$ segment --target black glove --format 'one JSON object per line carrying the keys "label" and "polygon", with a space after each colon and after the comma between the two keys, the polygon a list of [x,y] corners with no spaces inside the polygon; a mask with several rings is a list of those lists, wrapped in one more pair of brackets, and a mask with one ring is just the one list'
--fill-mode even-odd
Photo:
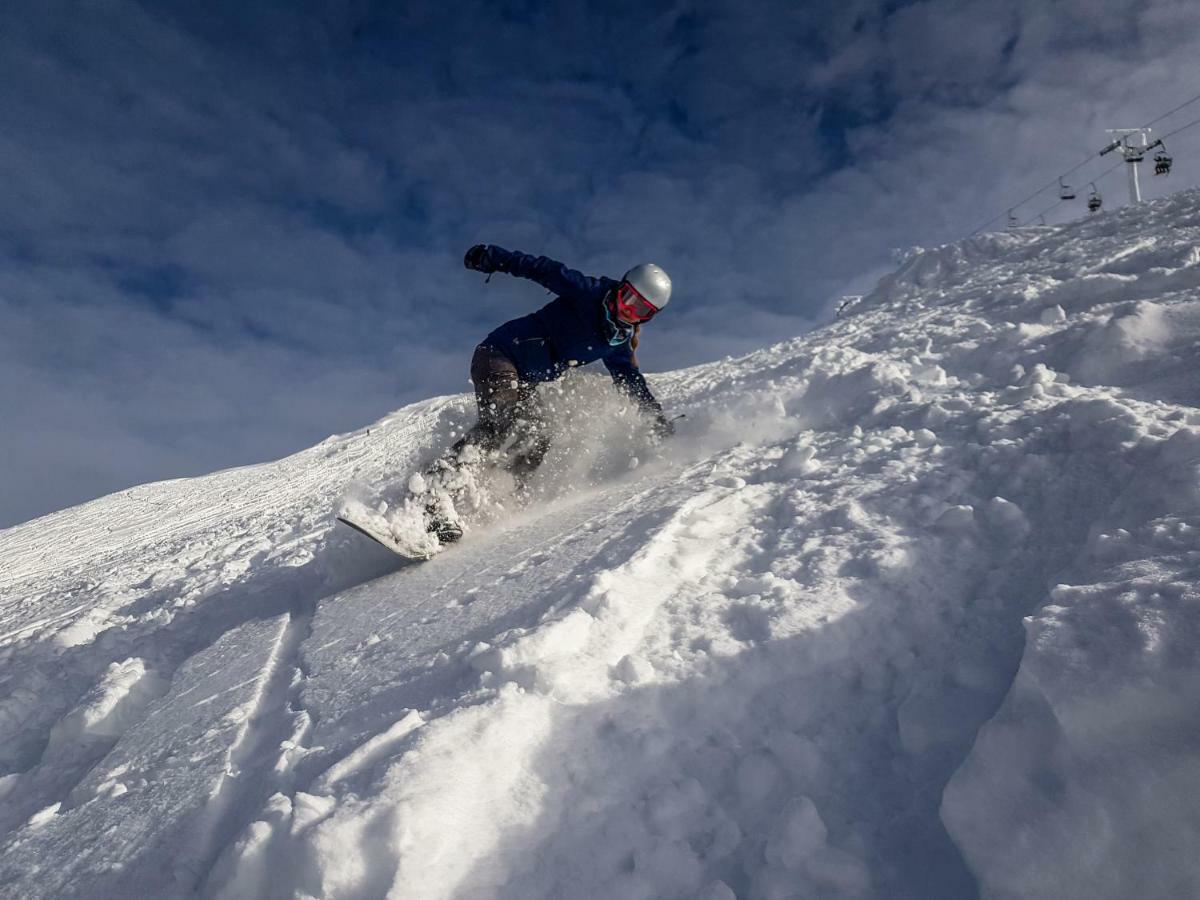
{"label": "black glove", "polygon": [[662,412],[658,412],[651,426],[651,431],[654,436],[660,439],[664,439],[674,435],[675,431],[674,423],[665,416]]}
{"label": "black glove", "polygon": [[483,244],[477,244],[468,249],[464,258],[464,264],[466,268],[488,274],[490,274],[495,271],[495,267],[491,264],[488,254],[488,246]]}

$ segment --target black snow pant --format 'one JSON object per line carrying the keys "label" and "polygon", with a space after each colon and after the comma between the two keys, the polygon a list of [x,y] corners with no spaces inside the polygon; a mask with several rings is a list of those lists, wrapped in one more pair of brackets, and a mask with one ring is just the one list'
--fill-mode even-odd
{"label": "black snow pant", "polygon": [[469,444],[488,452],[497,452],[512,438],[513,442],[508,468],[520,479],[531,473],[540,465],[550,446],[542,414],[534,398],[535,384],[521,378],[513,361],[488,343],[476,347],[472,358],[470,372],[475,391],[478,410],[478,421],[468,433],[452,447],[454,457]]}

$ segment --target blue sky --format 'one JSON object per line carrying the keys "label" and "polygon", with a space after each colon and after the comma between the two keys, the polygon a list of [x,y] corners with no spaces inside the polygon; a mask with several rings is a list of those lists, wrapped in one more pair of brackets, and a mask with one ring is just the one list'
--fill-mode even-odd
{"label": "blue sky", "polygon": [[[51,0],[6,13],[0,42],[0,376],[1,527],[133,484],[279,457],[428,395],[466,390],[469,351],[494,326],[547,300],[538,287],[498,276],[487,285],[460,266],[463,249],[478,240],[556,257],[586,272],[616,276],[640,260],[663,264],[677,283],[673,306],[648,329],[640,358],[650,373],[743,352],[814,327],[839,293],[865,289],[890,263],[892,249],[952,241],[1101,145],[1106,127],[1142,123],[1200,91],[1200,37],[1194,8],[1183,0],[1027,2],[622,2],[592,3],[160,2]],[[1198,182],[1200,127],[1173,142],[1177,172],[1148,185],[1150,197]],[[1119,171],[1101,186],[1111,206],[1123,197]],[[1200,116],[1200,103],[1162,124],[1168,127]],[[1081,210],[1053,210],[1052,223]]]}

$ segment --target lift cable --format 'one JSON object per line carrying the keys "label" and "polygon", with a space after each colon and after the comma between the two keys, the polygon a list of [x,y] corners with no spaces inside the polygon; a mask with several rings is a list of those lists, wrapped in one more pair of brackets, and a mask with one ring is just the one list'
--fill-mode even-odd
{"label": "lift cable", "polygon": [[1148,128],[1154,124],[1166,118],[1184,108],[1200,100],[1200,94],[1197,94],[1196,96],[1154,119],[1147,123],[1142,127]]}
{"label": "lift cable", "polygon": [[1196,119],[1189,123],[1161,136],[1158,140],[1162,141],[1198,124],[1200,124],[1200,119]]}
{"label": "lift cable", "polygon": [[1058,176],[1051,182],[1035,191],[1017,203],[1012,205],[1009,209],[993,217],[980,225],[970,232],[968,236],[972,236],[1003,217],[1009,211],[1018,208],[1051,188],[1059,186],[1060,179],[1064,179],[1090,162],[1095,158],[1097,154],[1089,154],[1089,156],[1075,166]]}
{"label": "lift cable", "polygon": [[[1029,225],[1040,217],[1043,217],[1067,201],[1060,199],[1054,203],[1025,221],[1022,225]],[[1092,180],[1093,184],[1100,182],[1124,163],[1124,159],[1111,166],[1098,176]]]}

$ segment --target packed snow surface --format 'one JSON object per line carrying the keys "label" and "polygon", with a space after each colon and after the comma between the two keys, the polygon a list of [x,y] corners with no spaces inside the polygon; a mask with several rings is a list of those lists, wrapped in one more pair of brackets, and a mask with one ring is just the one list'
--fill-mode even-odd
{"label": "packed snow surface", "polygon": [[544,398],[570,412],[531,505],[519,507],[497,487],[492,511],[455,548],[410,567],[332,519],[342,502],[397,503],[407,482],[473,419],[468,396],[432,399],[277,463],[131,489],[0,533],[0,894],[6,897],[639,898],[1175,898],[1200,895],[1200,367],[1200,194],[1194,192],[1063,227],[1022,229],[919,252],[832,325],[760,352],[650,379],[680,426],[674,440],[654,448],[601,375],[578,371]]}

